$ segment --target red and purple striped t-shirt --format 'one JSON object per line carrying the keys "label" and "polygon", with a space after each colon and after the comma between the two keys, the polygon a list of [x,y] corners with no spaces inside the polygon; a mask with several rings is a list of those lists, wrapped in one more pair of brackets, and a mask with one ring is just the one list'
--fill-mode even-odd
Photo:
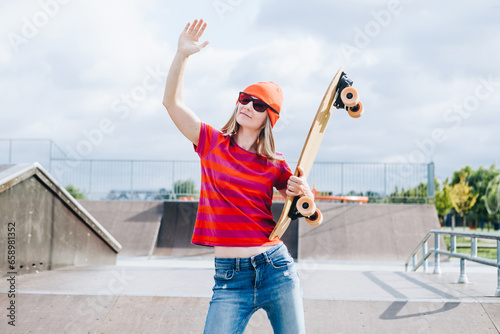
{"label": "red and purple striped t-shirt", "polygon": [[201,186],[199,206],[192,240],[193,244],[212,246],[241,247],[266,246],[281,243],[281,239],[267,240],[275,225],[271,210],[273,191],[273,186],[280,190],[286,188],[287,182],[292,173],[286,161],[270,161],[266,158],[241,148],[229,136],[225,136],[219,131],[202,122],[198,146],[194,147],[201,160]]}

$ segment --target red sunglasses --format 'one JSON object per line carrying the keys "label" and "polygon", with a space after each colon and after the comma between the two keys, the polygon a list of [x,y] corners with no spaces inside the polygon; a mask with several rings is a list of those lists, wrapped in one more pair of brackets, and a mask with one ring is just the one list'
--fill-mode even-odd
{"label": "red sunglasses", "polygon": [[272,110],[274,112],[278,114],[280,113],[271,107],[266,103],[260,99],[252,97],[252,96],[246,93],[240,91],[239,95],[238,102],[242,104],[242,105],[246,105],[251,102],[253,103],[253,108],[258,112],[263,112],[267,110],[268,108]]}

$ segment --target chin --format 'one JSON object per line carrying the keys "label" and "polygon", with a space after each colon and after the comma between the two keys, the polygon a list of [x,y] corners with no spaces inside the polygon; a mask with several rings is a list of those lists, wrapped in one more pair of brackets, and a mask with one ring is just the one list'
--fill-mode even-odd
{"label": "chin", "polygon": [[241,126],[250,127],[252,123],[252,119],[251,119],[246,116],[239,114],[236,118],[236,122]]}

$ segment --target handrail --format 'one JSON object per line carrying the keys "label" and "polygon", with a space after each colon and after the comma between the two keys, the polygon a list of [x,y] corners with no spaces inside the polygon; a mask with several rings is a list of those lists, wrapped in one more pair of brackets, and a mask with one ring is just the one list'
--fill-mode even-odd
{"label": "handrail", "polygon": [[[460,259],[460,274],[458,283],[468,283],[468,279],[465,272],[465,260],[471,261],[485,265],[497,267],[497,278],[498,282],[495,296],[500,296],[500,234],[469,232],[462,232],[435,230],[430,230],[428,234],[421,241],[405,262],[405,269],[407,272],[410,261],[412,264],[412,272],[423,266],[424,273],[427,271],[428,263],[428,259],[434,252],[435,258],[433,274],[441,274],[439,255],[447,255],[451,257],[455,257]],[[477,256],[477,239],[492,239],[497,240],[497,261]],[[457,245],[456,239],[457,236],[471,237],[471,254],[469,255],[456,252]],[[449,251],[439,249],[439,235],[449,235],[451,245]],[[435,247],[429,250],[427,245],[428,239],[434,234]],[[417,255],[420,251],[423,254],[420,260],[417,259]]]}

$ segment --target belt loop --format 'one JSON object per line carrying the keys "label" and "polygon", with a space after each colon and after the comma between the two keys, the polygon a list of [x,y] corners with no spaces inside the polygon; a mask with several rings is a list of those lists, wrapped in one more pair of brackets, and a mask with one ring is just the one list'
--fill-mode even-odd
{"label": "belt loop", "polygon": [[266,260],[266,263],[269,264],[271,262],[267,252],[265,252],[263,253]]}
{"label": "belt loop", "polygon": [[240,258],[236,258],[235,260],[236,270],[237,272],[240,271]]}

